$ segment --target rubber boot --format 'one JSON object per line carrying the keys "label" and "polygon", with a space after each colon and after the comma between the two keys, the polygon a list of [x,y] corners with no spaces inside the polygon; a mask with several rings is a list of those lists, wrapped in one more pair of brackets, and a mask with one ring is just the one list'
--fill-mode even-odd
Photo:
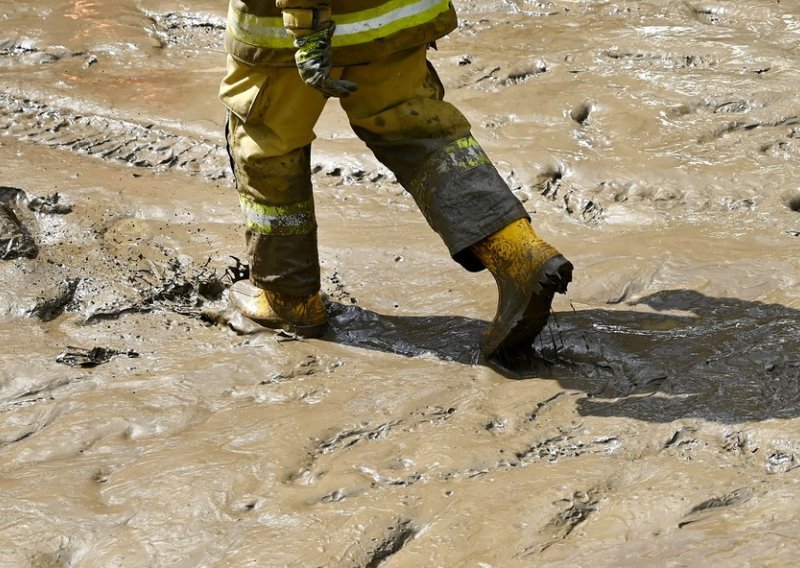
{"label": "rubber boot", "polygon": [[538,237],[526,218],[514,222],[471,247],[472,252],[478,257],[495,278],[499,294],[497,312],[494,319],[480,340],[481,351],[487,358],[502,352],[507,352],[524,343],[530,345],[545,326],[550,313],[554,293],[565,293],[572,278],[573,265],[553,247]]}
{"label": "rubber boot", "polygon": [[232,306],[239,310],[244,316],[266,327],[283,329],[299,336],[309,338],[320,337],[324,332],[327,322],[327,313],[320,294],[297,296],[276,293],[262,289],[245,280],[241,280],[234,283],[229,290],[229,300]]}

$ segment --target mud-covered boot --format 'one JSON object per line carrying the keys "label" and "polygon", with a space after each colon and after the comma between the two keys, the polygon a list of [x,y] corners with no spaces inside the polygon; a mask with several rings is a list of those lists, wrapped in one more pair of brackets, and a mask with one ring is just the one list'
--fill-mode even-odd
{"label": "mud-covered boot", "polygon": [[239,310],[244,316],[266,327],[283,329],[302,337],[312,338],[321,336],[324,332],[327,322],[327,313],[321,298],[320,294],[297,296],[276,293],[262,289],[245,280],[241,280],[234,283],[229,290],[229,300],[232,306]]}
{"label": "mud-covered boot", "polygon": [[550,313],[554,293],[565,293],[572,278],[573,265],[553,247],[537,236],[526,218],[514,222],[471,247],[472,251],[493,275],[496,281],[499,294],[497,312],[494,319],[480,340],[481,350],[487,358],[502,352],[506,352],[525,343],[530,344],[545,326]]}

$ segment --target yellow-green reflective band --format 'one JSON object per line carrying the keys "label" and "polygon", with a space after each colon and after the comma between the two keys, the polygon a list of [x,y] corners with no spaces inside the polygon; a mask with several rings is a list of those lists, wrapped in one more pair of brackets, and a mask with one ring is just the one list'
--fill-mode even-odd
{"label": "yellow-green reflective band", "polygon": [[474,137],[470,135],[447,144],[428,159],[412,182],[411,191],[424,192],[431,185],[435,186],[443,180],[449,179],[483,165],[492,165],[490,160]]}
{"label": "yellow-green reflective band", "polygon": [[459,170],[466,171],[482,165],[491,163],[488,157],[473,136],[469,136],[457,140],[447,145],[439,151],[438,160],[434,160],[430,165],[439,173],[444,174],[455,173]]}
{"label": "yellow-green reflective band", "polygon": [[333,39],[333,47],[346,46],[364,43],[377,39],[386,37],[403,30],[423,25],[433,20],[441,14],[448,11],[450,6],[450,0],[420,0],[413,2],[406,0],[393,0],[384,3],[377,7],[357,12],[333,15],[333,19],[336,23],[337,29]]}
{"label": "yellow-green reflective band", "polygon": [[294,49],[293,44],[294,39],[284,27],[282,17],[262,17],[238,11],[229,4],[227,22],[227,33],[237,40],[253,46],[277,49]]}
{"label": "yellow-green reflective band", "polygon": [[257,203],[243,195],[239,195],[241,209],[245,216],[247,228],[265,235],[293,235],[308,234],[314,231],[314,223],[313,203],[309,201],[280,206],[269,206]]}
{"label": "yellow-green reflective band", "polygon": [[[388,36],[400,31],[426,24],[450,9],[450,0],[391,0],[373,8],[349,13],[333,14],[337,29],[333,39],[333,47],[341,47],[365,43]],[[284,29],[282,18],[257,16],[237,11],[229,5],[228,16],[228,33],[235,39],[253,46],[280,49],[293,47],[293,37]]]}

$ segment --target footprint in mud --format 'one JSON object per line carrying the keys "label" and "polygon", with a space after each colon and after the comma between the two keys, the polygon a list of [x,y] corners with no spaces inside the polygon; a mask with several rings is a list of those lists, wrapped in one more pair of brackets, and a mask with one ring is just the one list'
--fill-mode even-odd
{"label": "footprint in mud", "polygon": [[[745,132],[749,132],[764,129],[784,129],[800,125],[800,117],[796,116],[769,121],[771,120],[736,120],[716,129],[713,133],[702,136],[697,141],[701,143],[707,143],[722,139],[732,133]],[[741,144],[741,140],[737,140],[733,143]],[[762,153],[766,149],[762,146]]]}
{"label": "footprint in mud", "polygon": [[[560,165],[541,172],[535,181],[531,190],[551,201],[560,205],[568,215],[589,224],[596,223],[603,219],[604,212],[603,208],[598,202],[587,195],[585,191],[564,180],[567,173],[566,168]],[[590,111],[590,106],[574,109],[572,118],[583,126],[588,119]]]}
{"label": "footprint in mud", "polygon": [[595,105],[593,101],[585,101],[571,110],[569,114],[570,118],[581,126],[585,125],[589,118],[592,111],[594,111]]}
{"label": "footprint in mud", "polygon": [[527,546],[517,557],[526,557],[540,553],[552,546],[567,539],[576,527],[587,520],[596,510],[600,497],[600,491],[596,489],[586,491],[575,491],[571,498],[563,499],[555,504],[565,507],[551,519],[541,532],[541,538],[539,543]]}
{"label": "footprint in mud", "polygon": [[387,529],[382,539],[378,540],[372,539],[375,544],[373,548],[369,553],[367,561],[364,565],[365,568],[376,568],[385,561],[402,550],[407,543],[416,536],[418,531],[413,526],[411,521],[407,519],[397,521]]}
{"label": "footprint in mud", "polygon": [[745,503],[751,500],[754,495],[754,491],[750,488],[741,488],[721,497],[717,497],[709,499],[693,507],[686,515],[682,521],[678,523],[678,528],[682,528],[688,525],[706,520],[719,514],[731,507]]}
{"label": "footprint in mud", "polygon": [[800,212],[800,189],[796,188],[792,189],[786,190],[781,194],[781,199],[784,205],[794,212]]}

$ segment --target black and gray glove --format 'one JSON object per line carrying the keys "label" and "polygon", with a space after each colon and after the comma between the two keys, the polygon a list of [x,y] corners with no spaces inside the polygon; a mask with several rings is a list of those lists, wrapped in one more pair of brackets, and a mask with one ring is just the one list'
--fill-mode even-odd
{"label": "black and gray glove", "polygon": [[335,25],[332,20],[329,25],[325,28],[295,39],[294,44],[297,49],[295,53],[295,62],[301,78],[309,85],[322,93],[327,97],[343,98],[358,90],[358,85],[350,81],[332,79],[330,75],[332,67],[332,52],[331,41],[335,31]]}

